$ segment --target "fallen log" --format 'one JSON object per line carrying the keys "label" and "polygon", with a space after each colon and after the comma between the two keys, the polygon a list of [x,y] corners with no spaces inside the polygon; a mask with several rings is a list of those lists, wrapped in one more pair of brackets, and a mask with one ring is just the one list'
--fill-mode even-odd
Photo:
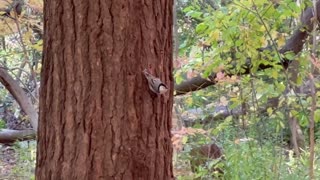
{"label": "fallen log", "polygon": [[32,140],[36,138],[36,133],[35,131],[31,129],[25,130],[18,130],[4,129],[0,129],[0,143],[5,144],[13,143],[17,141]]}

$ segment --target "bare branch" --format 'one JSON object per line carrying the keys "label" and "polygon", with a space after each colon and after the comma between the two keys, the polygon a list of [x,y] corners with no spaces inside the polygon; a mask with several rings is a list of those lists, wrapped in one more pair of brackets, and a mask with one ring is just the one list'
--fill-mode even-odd
{"label": "bare branch", "polygon": [[27,96],[24,91],[19,85],[8,73],[3,67],[0,67],[0,81],[12,95],[18,103],[23,111],[25,112],[30,119],[31,125],[32,125],[34,130],[37,131],[38,123],[38,114],[36,110],[33,106],[30,99]]}

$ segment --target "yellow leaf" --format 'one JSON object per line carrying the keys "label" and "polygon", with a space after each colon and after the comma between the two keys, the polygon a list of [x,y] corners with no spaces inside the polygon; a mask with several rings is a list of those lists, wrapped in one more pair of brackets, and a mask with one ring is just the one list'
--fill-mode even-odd
{"label": "yellow leaf", "polygon": [[211,33],[211,38],[209,39],[212,39],[214,41],[220,40],[219,39],[220,34],[218,30],[216,30]]}
{"label": "yellow leaf", "polygon": [[267,110],[269,116],[271,116],[273,112],[273,110],[270,106]]}
{"label": "yellow leaf", "polygon": [[220,99],[220,104],[223,106],[227,106],[228,105],[228,101],[226,97],[222,96]]}
{"label": "yellow leaf", "polygon": [[188,139],[187,135],[186,137],[185,135],[182,139],[182,143],[185,144],[187,143]]}
{"label": "yellow leaf", "polygon": [[189,96],[186,100],[186,104],[188,105],[192,105],[193,101],[194,100],[190,97]]}
{"label": "yellow leaf", "polygon": [[278,32],[276,31],[272,31],[271,35],[272,39],[276,39],[278,36]]}
{"label": "yellow leaf", "polygon": [[285,37],[282,35],[280,35],[278,39],[278,46],[283,46],[285,43]]}
{"label": "yellow leaf", "polygon": [[278,77],[278,72],[276,71],[272,71],[272,77],[275,79],[279,78]]}
{"label": "yellow leaf", "polygon": [[268,43],[264,37],[261,37],[260,39],[260,43],[264,46],[266,46]]}

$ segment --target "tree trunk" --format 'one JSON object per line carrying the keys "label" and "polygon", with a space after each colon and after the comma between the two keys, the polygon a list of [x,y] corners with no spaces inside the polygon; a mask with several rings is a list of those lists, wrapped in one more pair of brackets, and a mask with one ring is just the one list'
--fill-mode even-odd
{"label": "tree trunk", "polygon": [[[127,180],[148,179],[152,180],[165,179],[173,179],[172,166],[172,147],[170,139],[171,117],[173,98],[172,53],[172,0],[138,0],[134,1],[122,0],[89,1],[81,0],[74,1],[68,0],[44,0],[44,53],[41,76],[40,107],[38,137],[36,179],[41,180],[123,179]],[[155,94],[149,89],[147,81],[142,72],[146,68],[154,75],[160,78],[168,87],[170,91],[160,95]]]}

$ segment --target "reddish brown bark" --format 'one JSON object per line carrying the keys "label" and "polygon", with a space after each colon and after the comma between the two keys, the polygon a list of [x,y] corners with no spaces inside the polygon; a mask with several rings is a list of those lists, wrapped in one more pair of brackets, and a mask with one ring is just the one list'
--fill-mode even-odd
{"label": "reddish brown bark", "polygon": [[[172,99],[173,90],[172,65],[172,0],[138,0],[134,1],[118,0],[93,1],[89,0],[46,0],[44,10],[44,52],[40,98],[40,118],[39,125],[36,178],[40,180],[75,179],[123,179],[127,180],[146,179],[172,179],[172,148],[170,138]],[[151,73],[157,76],[168,85],[170,91],[163,95],[155,95],[150,91],[146,80],[142,73],[144,68],[148,68]]]}

